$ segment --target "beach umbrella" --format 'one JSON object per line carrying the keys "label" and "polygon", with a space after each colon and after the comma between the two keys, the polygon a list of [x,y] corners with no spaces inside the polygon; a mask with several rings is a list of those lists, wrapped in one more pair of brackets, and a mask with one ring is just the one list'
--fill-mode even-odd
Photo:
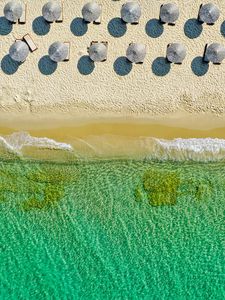
{"label": "beach umbrella", "polygon": [[205,53],[204,60],[209,62],[216,63],[221,63],[222,61],[225,57],[225,47],[223,45],[216,43],[211,43],[207,48]]}
{"label": "beach umbrella", "polygon": [[82,9],[82,13],[83,19],[87,22],[93,22],[97,20],[100,16],[102,12],[100,5],[95,2],[89,2],[84,5]]}
{"label": "beach umbrella", "polygon": [[101,43],[95,43],[91,45],[88,51],[89,53],[90,59],[97,62],[106,60],[107,56],[107,46],[105,44]]}
{"label": "beach umbrella", "polygon": [[4,14],[5,18],[11,22],[15,22],[19,20],[22,15],[23,11],[22,4],[18,1],[11,1],[7,3],[4,8]]}
{"label": "beach umbrella", "polygon": [[215,23],[218,19],[220,15],[220,11],[218,7],[214,4],[213,3],[209,3],[201,6],[199,13],[199,20],[202,22],[209,24],[211,24]]}
{"label": "beach umbrella", "polygon": [[182,63],[182,62],[186,56],[186,48],[181,44],[177,43],[173,43],[169,45],[168,44],[167,51],[166,55],[169,62],[174,63]]}
{"label": "beach umbrella", "polygon": [[141,9],[140,5],[136,2],[128,2],[124,4],[123,3],[121,10],[121,17],[124,22],[129,23],[134,23],[138,22],[141,16]]}
{"label": "beach umbrella", "polygon": [[69,52],[69,49],[67,45],[63,43],[59,42],[55,42],[49,47],[49,51],[48,52],[51,60],[55,62],[61,62],[65,60],[68,56]]}
{"label": "beach umbrella", "polygon": [[128,60],[133,63],[141,63],[143,62],[146,55],[146,46],[143,44],[135,43],[131,43],[127,49],[126,54]]}
{"label": "beach umbrella", "polygon": [[169,3],[161,6],[160,11],[160,20],[164,23],[175,23],[179,17],[179,7],[174,3]]}
{"label": "beach umbrella", "polygon": [[24,42],[19,40],[19,41],[14,42],[11,46],[9,50],[9,54],[11,58],[15,61],[20,62],[24,62],[26,59],[29,53],[29,49],[28,45]]}
{"label": "beach umbrella", "polygon": [[53,1],[49,1],[43,6],[42,10],[42,14],[44,18],[47,22],[53,22],[59,19],[61,15],[62,11],[62,9],[60,3]]}

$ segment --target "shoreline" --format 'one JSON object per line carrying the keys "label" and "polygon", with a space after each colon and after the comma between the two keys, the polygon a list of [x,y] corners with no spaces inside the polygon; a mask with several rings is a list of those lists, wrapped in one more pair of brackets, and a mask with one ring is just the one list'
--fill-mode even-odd
{"label": "shoreline", "polygon": [[23,116],[23,120],[19,117],[14,116],[13,126],[12,123],[12,116],[1,118],[0,122],[1,154],[5,155],[5,148],[8,155],[13,148],[14,156],[18,154],[25,158],[47,160],[75,160],[80,158],[89,159],[127,158],[138,159],[156,159],[189,160],[214,161],[225,159],[225,120],[219,117],[216,118],[211,115],[197,116],[192,115],[177,114],[162,118],[158,116],[146,118],[132,118],[125,116],[122,118],[93,118],[80,116],[76,118],[73,116],[40,116]]}

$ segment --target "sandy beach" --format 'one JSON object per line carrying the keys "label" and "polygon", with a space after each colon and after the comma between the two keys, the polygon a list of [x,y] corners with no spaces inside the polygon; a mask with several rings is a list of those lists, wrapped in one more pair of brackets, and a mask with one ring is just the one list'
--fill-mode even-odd
{"label": "sandy beach", "polygon": [[[3,15],[0,20],[1,26],[0,34],[1,39],[0,113],[3,119],[5,114],[10,114],[14,113],[13,118],[30,117],[36,116],[60,114],[64,119],[84,116],[89,118],[98,117],[140,117],[144,118],[175,115],[179,113],[183,116],[193,114],[209,114],[216,115],[222,120],[225,113],[225,97],[224,88],[225,74],[224,61],[220,66],[216,65],[202,66],[200,57],[203,53],[205,44],[213,42],[225,43],[224,35],[225,3],[218,1],[213,2],[219,6],[221,13],[219,20],[212,26],[204,25],[198,28],[193,19],[197,17],[199,6],[203,1],[176,1],[180,8],[180,17],[175,26],[159,25],[156,20],[159,15],[160,1],[152,1],[150,6],[148,0],[140,1],[142,9],[142,16],[138,25],[122,25],[119,20],[122,1],[99,1],[103,10],[101,25],[90,24],[85,27],[81,20],[81,10],[85,1],[64,1],[64,18],[63,23],[56,23],[46,26],[41,17],[41,10],[45,0],[39,1],[27,1],[27,21],[25,25],[16,24],[11,28],[6,24]],[[21,38],[26,32],[30,34],[38,46],[38,50],[30,54],[27,60],[20,66],[12,65],[7,55],[10,46],[16,38]],[[71,53],[69,62],[59,63],[57,67],[51,64],[47,55],[49,46],[56,40],[71,42]],[[163,66],[166,48],[169,42],[182,42],[187,48],[187,56],[182,65]],[[124,58],[127,46],[132,41],[146,44],[147,50],[147,55],[143,65],[129,65]],[[87,59],[87,48],[92,40],[109,42],[107,62],[93,64]],[[3,11],[5,1],[0,2],[0,11]]]}

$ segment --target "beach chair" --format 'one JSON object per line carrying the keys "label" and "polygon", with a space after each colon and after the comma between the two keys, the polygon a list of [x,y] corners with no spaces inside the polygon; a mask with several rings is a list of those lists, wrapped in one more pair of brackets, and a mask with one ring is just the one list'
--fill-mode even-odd
{"label": "beach chair", "polygon": [[134,22],[130,23],[132,25],[138,25],[139,23],[139,21]]}
{"label": "beach chair", "polygon": [[176,24],[174,21],[173,23],[171,22],[167,24],[170,26],[175,26]]}
{"label": "beach chair", "polygon": [[[101,24],[102,18],[102,13],[97,20],[93,21],[93,24],[97,25]],[[101,7],[102,9],[102,5],[98,5]]]}
{"label": "beach chair", "polygon": [[23,39],[27,44],[31,52],[33,52],[38,49],[37,45],[35,44],[33,40],[29,34],[26,34],[23,38]]}
{"label": "beach chair", "polygon": [[64,42],[64,44],[68,46],[68,55],[64,61],[69,61],[70,59],[70,50],[71,46],[70,42]]}
{"label": "beach chair", "polygon": [[19,20],[18,21],[19,24],[25,24],[26,23],[27,9],[27,4],[26,3],[21,5],[23,5],[23,13]]}
{"label": "beach chair", "polygon": [[61,3],[61,13],[60,17],[56,20],[56,23],[62,23],[64,18],[64,4],[62,0]]}
{"label": "beach chair", "polygon": [[206,54],[205,56],[206,52],[207,49],[208,45],[209,44],[206,44],[204,48],[203,57],[203,62],[208,63],[210,62],[206,59]]}
{"label": "beach chair", "polygon": [[[102,43],[106,46],[107,50],[107,54],[108,52],[108,43],[109,42],[105,41],[100,42]],[[107,61],[107,56],[106,59],[102,60],[104,61],[102,62]]]}
{"label": "beach chair", "polygon": [[159,17],[159,21],[161,24],[165,24],[166,23],[162,21],[160,14],[161,8],[163,5],[162,3],[160,6]]}

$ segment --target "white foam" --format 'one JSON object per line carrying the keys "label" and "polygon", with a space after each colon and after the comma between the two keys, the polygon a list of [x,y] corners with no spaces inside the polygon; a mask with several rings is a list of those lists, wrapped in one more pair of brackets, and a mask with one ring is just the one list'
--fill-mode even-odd
{"label": "white foam", "polygon": [[[221,160],[225,159],[225,140],[221,139],[213,138],[194,138],[186,139],[178,138],[172,140],[158,139],[154,139],[154,153],[152,153],[155,157],[163,159],[184,160],[210,161],[214,161]],[[160,154],[160,158],[159,156],[156,154]]]}
{"label": "white foam", "polygon": [[[185,139],[179,138],[171,140],[141,137],[136,139],[127,146],[127,142],[124,139],[125,152],[123,148],[123,152],[127,158],[132,157],[133,153],[132,151],[134,147],[138,149],[139,157],[150,159],[166,160],[183,161],[187,160],[200,161],[214,161],[225,160],[225,140],[215,138],[197,138]],[[117,139],[113,138],[114,143],[108,143],[106,137],[99,139],[99,137],[93,137],[87,141],[76,139],[77,143],[76,144],[75,149],[69,144],[55,141],[46,137],[33,137],[25,132],[18,132],[7,136],[1,137],[0,135],[0,155],[4,155],[8,153],[20,156],[26,155],[26,151],[22,151],[27,147],[33,147],[39,149],[47,149],[68,151],[74,154],[76,149],[77,154],[73,156],[74,158],[81,157],[79,158],[85,157],[86,153],[82,150],[85,144],[91,151],[92,155],[88,158],[95,157],[107,157],[107,152],[110,153],[108,157],[113,158],[119,157],[121,153],[121,143],[116,144]],[[79,152],[77,148],[81,149]],[[113,149],[113,155],[111,150]]]}
{"label": "white foam", "polygon": [[58,142],[52,139],[47,138],[45,137],[41,138],[37,137],[33,137],[27,133],[25,132],[18,132],[4,137],[0,137],[0,141],[1,145],[10,151],[19,154],[21,154],[24,147],[32,147],[48,149],[60,150],[73,151],[73,147],[69,144]]}

